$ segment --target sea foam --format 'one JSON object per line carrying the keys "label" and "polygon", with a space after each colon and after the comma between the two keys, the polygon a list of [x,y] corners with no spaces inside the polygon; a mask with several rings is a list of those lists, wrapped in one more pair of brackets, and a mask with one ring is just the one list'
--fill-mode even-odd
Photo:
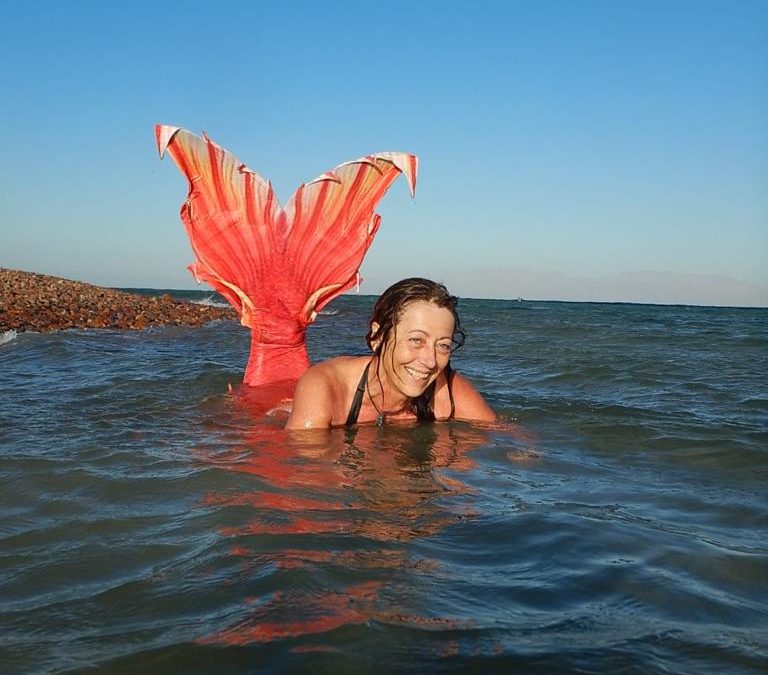
{"label": "sea foam", "polygon": [[0,345],[2,345],[10,342],[18,337],[17,331],[13,330],[11,330],[0,333]]}
{"label": "sea foam", "polygon": [[226,302],[222,302],[217,294],[213,293],[208,296],[204,298],[197,300],[190,301],[194,304],[216,307],[220,307],[225,308],[231,306]]}

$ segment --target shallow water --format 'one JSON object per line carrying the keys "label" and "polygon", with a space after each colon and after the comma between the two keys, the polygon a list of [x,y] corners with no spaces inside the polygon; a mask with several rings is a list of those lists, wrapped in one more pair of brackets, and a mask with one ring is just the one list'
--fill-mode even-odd
{"label": "shallow water", "polygon": [[[249,345],[247,333],[233,321],[196,328],[20,334],[0,345],[0,524],[0,664],[3,673],[285,673],[519,672],[532,673],[759,673],[768,671],[768,383],[768,310],[464,300],[461,311],[468,344],[453,358],[504,418],[503,424],[392,425],[301,437],[286,435],[279,419],[254,419],[226,389],[241,376]],[[312,359],[365,351],[361,337],[372,298],[344,296],[308,332]]]}

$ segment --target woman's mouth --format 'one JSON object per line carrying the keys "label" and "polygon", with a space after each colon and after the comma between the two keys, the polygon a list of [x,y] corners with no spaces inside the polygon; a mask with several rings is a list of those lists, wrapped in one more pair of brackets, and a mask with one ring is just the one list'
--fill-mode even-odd
{"label": "woman's mouth", "polygon": [[430,376],[430,372],[422,372],[409,367],[405,366],[405,370],[415,379],[421,382],[425,382]]}

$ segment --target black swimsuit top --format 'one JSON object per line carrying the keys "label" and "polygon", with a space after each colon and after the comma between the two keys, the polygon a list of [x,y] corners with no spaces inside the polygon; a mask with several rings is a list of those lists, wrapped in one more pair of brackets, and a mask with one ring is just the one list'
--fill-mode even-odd
{"label": "black swimsuit top", "polygon": [[[436,420],[433,408],[435,388],[437,380],[435,380],[428,387],[423,394],[413,399],[413,409],[419,422],[431,422]],[[347,427],[354,426],[357,422],[367,385],[368,372],[371,362],[369,361],[364,370],[359,382],[345,423]],[[454,372],[449,363],[445,369],[447,383],[451,409],[448,419],[453,418],[455,410],[454,400],[452,390],[452,383]]]}

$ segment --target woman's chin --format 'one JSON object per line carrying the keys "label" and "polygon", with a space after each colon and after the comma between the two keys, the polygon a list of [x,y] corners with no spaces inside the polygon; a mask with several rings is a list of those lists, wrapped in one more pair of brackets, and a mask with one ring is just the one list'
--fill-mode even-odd
{"label": "woman's chin", "polygon": [[420,396],[428,389],[434,378],[430,377],[425,380],[421,380],[414,377],[406,372],[405,378],[403,382],[402,392],[410,398],[415,398]]}

